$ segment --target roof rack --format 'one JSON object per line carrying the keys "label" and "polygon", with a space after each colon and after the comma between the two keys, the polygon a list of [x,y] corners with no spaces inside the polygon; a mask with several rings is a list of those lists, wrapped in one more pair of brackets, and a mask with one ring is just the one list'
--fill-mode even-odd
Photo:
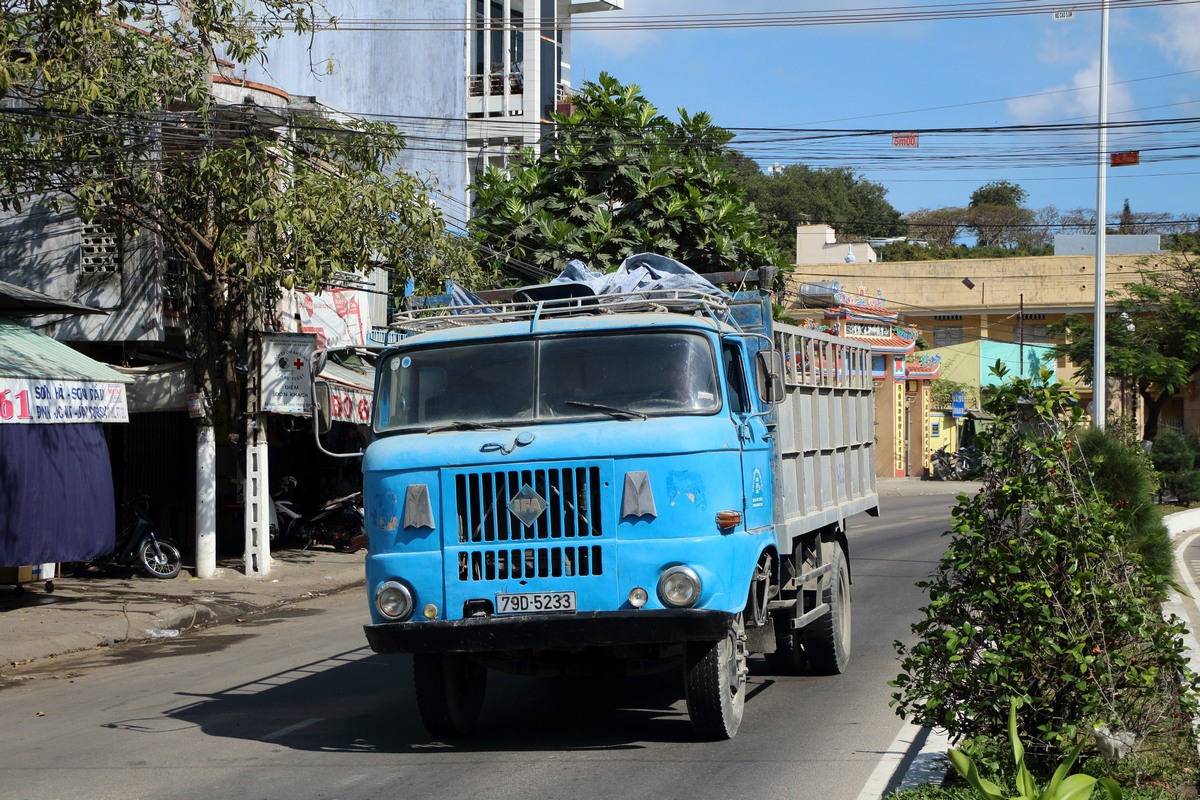
{"label": "roof rack", "polygon": [[392,318],[391,328],[413,333],[459,327],[548,318],[625,313],[669,312],[712,317],[721,321],[731,321],[728,296],[688,289],[659,289],[627,293],[583,296],[577,295],[533,300],[533,293],[517,293],[514,300],[476,305],[440,306],[406,310],[398,313]]}

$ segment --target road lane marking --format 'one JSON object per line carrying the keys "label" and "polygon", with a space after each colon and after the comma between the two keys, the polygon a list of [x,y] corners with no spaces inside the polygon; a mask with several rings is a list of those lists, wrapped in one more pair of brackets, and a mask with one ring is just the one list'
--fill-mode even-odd
{"label": "road lane marking", "polygon": [[323,720],[323,718],[311,718],[283,728],[261,737],[260,741],[272,741],[278,739]]}

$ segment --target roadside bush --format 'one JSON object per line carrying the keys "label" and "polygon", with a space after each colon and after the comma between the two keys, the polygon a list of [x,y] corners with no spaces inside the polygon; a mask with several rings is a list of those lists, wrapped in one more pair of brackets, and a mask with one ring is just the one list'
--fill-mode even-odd
{"label": "roadside bush", "polygon": [[1124,529],[1123,540],[1126,548],[1139,556],[1150,577],[1161,589],[1173,574],[1173,557],[1170,535],[1162,521],[1162,514],[1155,500],[1156,484],[1152,463],[1140,444],[1118,426],[1110,426],[1104,429],[1089,427],[1077,432],[1077,442],[1091,472],[1094,485],[1100,495],[1114,510]]}
{"label": "roadside bush", "polygon": [[1172,430],[1167,429],[1159,432],[1150,449],[1150,457],[1155,468],[1165,474],[1176,473],[1191,469],[1195,466],[1195,454],[1183,436]]}
{"label": "roadside bush", "polygon": [[[1018,732],[1036,758],[1065,754],[1094,723],[1135,734],[1139,748],[1190,737],[1198,682],[1182,653],[1182,621],[1162,618],[1157,585],[1125,543],[1126,529],[1116,510],[1094,485],[1088,461],[1072,443],[1083,413],[1071,393],[1044,373],[1037,380],[1006,380],[985,404],[995,420],[979,440],[992,466],[976,496],[959,495],[946,550],[931,578],[919,584],[929,597],[911,645],[896,642],[902,670],[892,684],[898,713],[924,724],[939,725],[967,745],[1004,739],[1011,697],[1024,703]],[[999,364],[992,370],[1003,378],[1005,371]]]}
{"label": "roadside bush", "polygon": [[1200,501],[1200,470],[1194,469],[1163,475],[1163,487],[1174,499],[1178,504],[1190,506]]}

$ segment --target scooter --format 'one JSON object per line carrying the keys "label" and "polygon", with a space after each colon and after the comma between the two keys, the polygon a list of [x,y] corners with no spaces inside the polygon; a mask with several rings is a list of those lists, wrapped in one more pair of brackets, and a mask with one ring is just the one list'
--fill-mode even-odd
{"label": "scooter", "polygon": [[126,502],[123,507],[124,527],[117,535],[113,551],[108,558],[113,562],[125,567],[138,566],[150,577],[161,579],[170,579],[178,575],[181,569],[181,554],[176,544],[168,538],[160,536],[155,529],[155,524],[149,515],[149,495],[141,494]]}
{"label": "scooter", "polygon": [[321,506],[306,525],[310,538],[310,545],[329,545],[340,551],[354,552],[365,546],[364,542],[365,518],[361,491],[344,496],[331,499]]}
{"label": "scooter", "polygon": [[286,476],[281,480],[279,489],[273,494],[269,520],[270,538],[273,546],[294,546],[304,549],[314,545],[327,545],[339,550],[354,552],[364,546],[361,536],[364,530],[364,516],[361,491],[326,501],[308,517],[294,507],[292,497],[298,481],[292,476]]}
{"label": "scooter", "polygon": [[946,451],[946,445],[931,453],[931,479],[944,481],[948,479],[956,479],[955,459],[954,455]]}

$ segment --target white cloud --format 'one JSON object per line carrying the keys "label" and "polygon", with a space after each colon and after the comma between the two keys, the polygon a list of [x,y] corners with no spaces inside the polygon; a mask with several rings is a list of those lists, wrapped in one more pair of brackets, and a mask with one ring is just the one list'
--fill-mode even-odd
{"label": "white cloud", "polygon": [[1196,36],[1200,28],[1200,7],[1193,5],[1175,7],[1161,12],[1163,22],[1160,33],[1154,36],[1154,40],[1170,59],[1184,69],[1200,69],[1200,36]]}
{"label": "white cloud", "polygon": [[[1098,112],[1099,61],[1095,60],[1086,67],[1076,71],[1069,82],[1048,87],[1039,93],[1009,100],[1005,105],[1018,123],[1034,124],[1095,119]],[[1119,115],[1133,108],[1133,98],[1125,86],[1115,84],[1120,80],[1110,67],[1108,75],[1109,90],[1108,99],[1108,110],[1110,117]]]}

